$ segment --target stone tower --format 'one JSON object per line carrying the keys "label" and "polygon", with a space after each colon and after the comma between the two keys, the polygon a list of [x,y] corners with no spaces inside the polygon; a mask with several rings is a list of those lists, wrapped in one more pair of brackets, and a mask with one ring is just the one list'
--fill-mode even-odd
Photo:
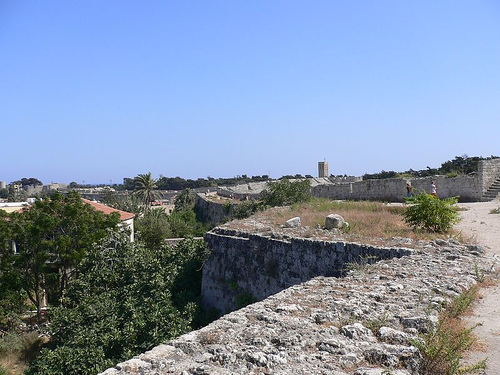
{"label": "stone tower", "polygon": [[327,163],[326,160],[322,162],[318,162],[318,177],[320,178],[324,177],[327,178],[329,177],[328,166],[328,161]]}

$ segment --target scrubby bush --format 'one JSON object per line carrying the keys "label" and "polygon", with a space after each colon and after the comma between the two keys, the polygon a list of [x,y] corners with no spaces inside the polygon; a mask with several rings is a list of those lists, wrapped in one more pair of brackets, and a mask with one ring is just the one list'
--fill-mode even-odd
{"label": "scrubby bush", "polygon": [[476,338],[472,331],[474,327],[468,328],[460,319],[477,297],[477,288],[474,287],[465,291],[454,299],[445,309],[440,312],[436,326],[430,325],[427,333],[419,335],[419,339],[412,339],[411,342],[419,351],[422,357],[419,366],[418,373],[424,375],[448,374],[453,375],[475,373],[486,368],[486,358],[473,364],[462,364],[462,360],[466,352],[471,349],[476,341]]}
{"label": "scrubby bush", "polygon": [[458,197],[447,198],[442,200],[437,197],[431,195],[424,192],[420,192],[413,197],[405,198],[405,202],[410,205],[403,214],[405,222],[415,229],[421,228],[428,231],[441,233],[450,230],[453,225],[459,221],[459,215],[457,209],[454,205],[458,202]]}
{"label": "scrubby bush", "polygon": [[258,202],[252,201],[245,201],[238,204],[233,205],[231,209],[231,218],[238,219],[243,219],[248,217],[252,215],[260,209],[260,206]]}
{"label": "scrubby bush", "polygon": [[261,192],[261,200],[264,205],[272,207],[277,206],[284,206],[296,203],[307,202],[312,198],[310,180],[299,180],[291,182],[289,179],[283,179],[276,182],[272,182]]}

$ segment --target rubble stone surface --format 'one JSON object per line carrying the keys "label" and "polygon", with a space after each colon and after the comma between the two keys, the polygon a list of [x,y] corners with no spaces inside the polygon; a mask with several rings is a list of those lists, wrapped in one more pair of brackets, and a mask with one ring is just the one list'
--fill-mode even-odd
{"label": "rubble stone surface", "polygon": [[417,349],[411,344],[420,332],[425,332],[436,323],[439,311],[445,303],[474,284],[477,270],[490,270],[490,259],[467,247],[450,240],[423,244],[409,255],[355,268],[342,278],[321,276],[291,287],[254,304],[228,314],[199,330],[191,332],[105,371],[104,375],[149,374],[297,374],[380,375],[388,372],[399,375],[418,374],[421,357]]}

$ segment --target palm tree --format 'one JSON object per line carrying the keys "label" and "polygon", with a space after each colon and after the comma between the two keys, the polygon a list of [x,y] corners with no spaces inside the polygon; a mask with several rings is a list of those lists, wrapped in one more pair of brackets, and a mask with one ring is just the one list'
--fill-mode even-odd
{"label": "palm tree", "polygon": [[140,174],[134,178],[135,185],[133,194],[139,198],[145,205],[147,210],[150,208],[151,202],[156,199],[161,197],[161,193],[157,189],[156,180],[152,176],[151,171],[146,174]]}
{"label": "palm tree", "polygon": [[176,197],[175,202],[175,210],[178,211],[189,209],[195,204],[195,196],[191,191],[189,188],[186,188]]}

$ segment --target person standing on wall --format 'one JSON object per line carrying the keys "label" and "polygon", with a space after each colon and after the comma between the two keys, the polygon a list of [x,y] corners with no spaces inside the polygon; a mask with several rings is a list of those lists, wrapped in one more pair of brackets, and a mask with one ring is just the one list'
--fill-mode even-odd
{"label": "person standing on wall", "polygon": [[412,187],[410,182],[408,182],[406,183],[407,197],[410,198],[412,197]]}
{"label": "person standing on wall", "polygon": [[437,192],[437,187],[434,180],[431,183],[431,195],[437,198],[438,197]]}

